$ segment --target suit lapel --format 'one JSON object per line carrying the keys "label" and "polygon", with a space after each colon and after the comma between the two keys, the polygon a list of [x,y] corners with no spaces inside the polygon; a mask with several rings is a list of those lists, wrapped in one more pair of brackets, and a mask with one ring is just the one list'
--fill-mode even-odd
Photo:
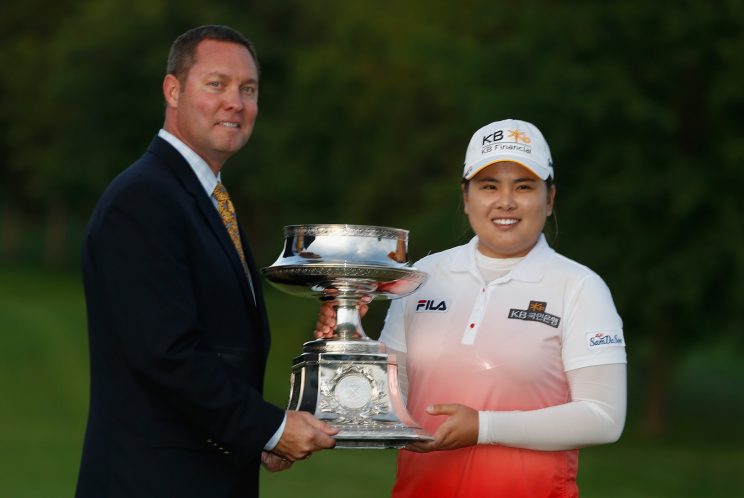
{"label": "suit lapel", "polygon": [[258,314],[261,321],[261,326],[263,333],[264,344],[266,345],[266,355],[268,355],[270,340],[268,318],[266,312],[266,308],[260,279],[258,277],[259,273],[254,259],[252,255],[250,242],[238,218],[238,223],[241,240],[246,260],[251,276],[255,293],[256,305]]}
{"label": "suit lapel", "polygon": [[[246,276],[241,261],[219,214],[190,166],[177,150],[160,137],[156,137],[149,146],[148,150],[162,159],[180,181],[184,188],[194,199],[211,231],[219,241],[229,260],[232,267],[241,283],[241,289],[252,313],[262,316],[257,310],[258,298],[258,291],[255,302]],[[256,273],[254,268],[251,270],[254,287],[258,287],[258,282],[255,278]],[[262,328],[266,328],[262,318]],[[244,243],[244,253],[247,247]]]}

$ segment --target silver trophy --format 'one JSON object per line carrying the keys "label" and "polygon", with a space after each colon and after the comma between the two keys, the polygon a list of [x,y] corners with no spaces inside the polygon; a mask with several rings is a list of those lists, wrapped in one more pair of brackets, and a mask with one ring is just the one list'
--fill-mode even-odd
{"label": "silver trophy", "polygon": [[334,224],[288,225],[284,230],[284,249],[273,265],[262,269],[263,274],[278,289],[294,295],[312,297],[331,302],[336,310],[337,324],[332,338],[311,341],[304,344],[302,354],[293,361],[288,409],[307,411],[339,429],[336,439],[336,448],[399,448],[410,442],[430,439],[413,420],[406,409],[399,389],[396,358],[387,352],[384,344],[367,337],[362,327],[357,305],[377,298],[390,299],[402,297],[413,292],[428,279],[427,274],[410,266],[407,261],[407,230],[372,226]]}

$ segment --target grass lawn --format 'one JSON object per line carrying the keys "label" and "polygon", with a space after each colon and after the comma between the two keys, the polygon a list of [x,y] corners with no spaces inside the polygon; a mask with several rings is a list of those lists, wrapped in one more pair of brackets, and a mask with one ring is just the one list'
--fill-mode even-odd
{"label": "grass lawn", "polygon": [[[0,391],[3,400],[0,410],[0,498],[59,498],[73,496],[87,407],[88,373],[84,305],[79,278],[75,275],[27,270],[0,268]],[[741,438],[696,438],[694,443],[683,435],[672,441],[654,442],[640,440],[631,433],[618,444],[582,450],[579,481],[583,497],[619,498],[624,497],[642,498],[727,497],[744,496],[744,445]],[[262,475],[262,496],[269,498],[296,495],[311,497],[371,497],[388,496],[395,477],[395,451],[336,450],[317,454],[284,473]],[[270,290],[268,296],[273,332],[273,343],[266,388],[266,397],[280,405],[285,404],[289,386],[289,366],[292,358],[300,353],[302,341],[309,340],[317,307],[311,300],[284,297]],[[367,325],[369,334],[376,337],[378,319],[374,325]],[[720,426],[719,433],[725,434],[728,428]]]}

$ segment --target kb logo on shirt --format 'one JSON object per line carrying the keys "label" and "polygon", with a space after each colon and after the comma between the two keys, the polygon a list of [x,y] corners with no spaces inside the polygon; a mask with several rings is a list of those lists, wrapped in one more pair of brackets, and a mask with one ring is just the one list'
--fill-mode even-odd
{"label": "kb logo on shirt", "polygon": [[446,312],[448,308],[444,299],[437,304],[436,305],[434,300],[425,300],[421,299],[423,300],[418,300],[416,308],[416,312]]}
{"label": "kb logo on shirt", "polygon": [[517,319],[527,321],[534,321],[546,324],[552,327],[557,328],[560,322],[560,317],[555,316],[546,312],[547,303],[538,301],[530,301],[526,310],[514,309],[510,309],[508,316],[509,319]]}

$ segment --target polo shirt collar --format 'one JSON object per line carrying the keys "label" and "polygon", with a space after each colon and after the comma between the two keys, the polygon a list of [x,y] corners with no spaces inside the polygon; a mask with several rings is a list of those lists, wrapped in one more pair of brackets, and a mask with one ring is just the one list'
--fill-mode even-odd
{"label": "polo shirt collar", "polygon": [[[524,258],[504,279],[508,280],[512,279],[531,282],[535,282],[541,280],[544,273],[544,268],[546,259],[555,252],[548,244],[543,233],[541,234],[537,243]],[[474,236],[467,244],[459,247],[453,258],[452,267],[452,271],[472,272],[479,275],[475,257],[475,251],[477,251],[478,237]]]}

